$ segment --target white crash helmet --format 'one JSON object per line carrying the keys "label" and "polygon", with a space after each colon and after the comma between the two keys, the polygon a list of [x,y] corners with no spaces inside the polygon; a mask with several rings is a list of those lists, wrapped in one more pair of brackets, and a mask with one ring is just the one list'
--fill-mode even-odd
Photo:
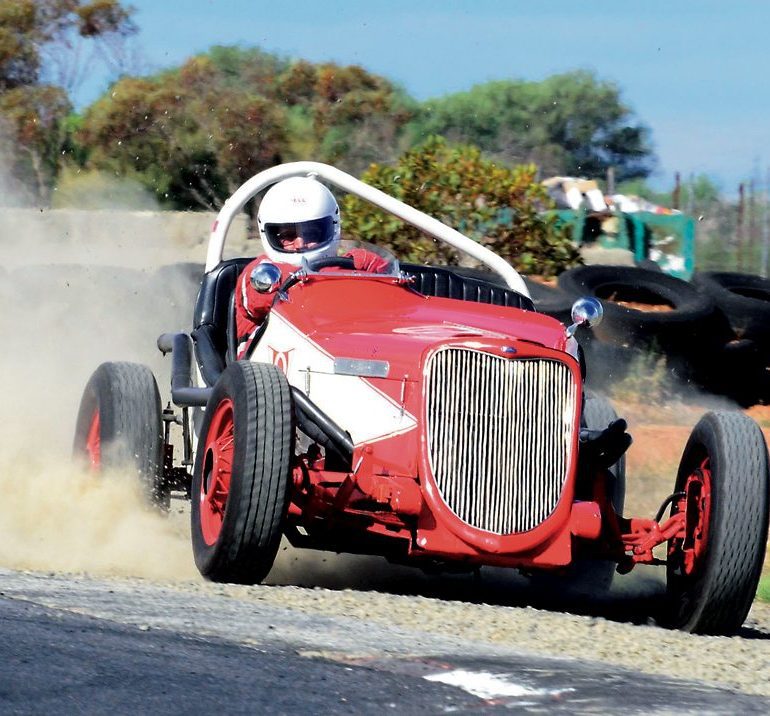
{"label": "white crash helmet", "polygon": [[[305,257],[310,259],[333,254],[340,239],[340,214],[337,202],[329,189],[312,177],[292,177],[276,183],[265,194],[258,209],[257,221],[259,233],[265,254],[273,261],[299,265]],[[309,245],[305,248],[285,249],[283,241],[300,235]]]}

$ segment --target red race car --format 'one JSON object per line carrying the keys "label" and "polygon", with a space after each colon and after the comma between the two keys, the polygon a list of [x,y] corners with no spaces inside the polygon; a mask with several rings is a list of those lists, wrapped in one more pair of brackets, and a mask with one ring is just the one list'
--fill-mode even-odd
{"label": "red race car", "polygon": [[[755,594],[764,557],[768,524],[768,455],[761,429],[743,413],[709,412],[696,425],[683,454],[673,490],[653,518],[624,516],[624,453],[632,439],[608,402],[583,390],[586,367],[576,335],[601,319],[601,303],[589,298],[575,302],[571,327],[535,311],[522,278],[499,256],[447,226],[332,167],[307,161],[276,166],[253,177],[228,200],[214,224],[191,333],[162,334],[157,347],[171,355],[171,403],[163,411],[156,382],[148,367],[127,363],[103,363],[85,388],[76,427],[75,450],[98,469],[130,464],[137,471],[150,501],[165,506],[172,494],[191,498],[191,531],[196,564],[203,575],[215,581],[257,583],[269,573],[283,534],[297,547],[381,555],[423,568],[474,569],[483,565],[514,567],[531,574],[578,575],[606,582],[614,571],[627,572],[637,564],[666,564],[667,594],[660,621],[691,632],[730,634],[742,625]],[[479,261],[502,276],[508,288],[441,268],[401,263],[380,247],[376,270],[360,271],[343,241],[319,255],[311,252],[287,275],[268,259],[250,273],[251,287],[272,305],[243,352],[234,326],[236,280],[251,258],[222,259],[230,222],[249,200],[283,179],[308,176],[358,196]],[[170,432],[173,425],[182,426],[182,456],[175,461]]]}

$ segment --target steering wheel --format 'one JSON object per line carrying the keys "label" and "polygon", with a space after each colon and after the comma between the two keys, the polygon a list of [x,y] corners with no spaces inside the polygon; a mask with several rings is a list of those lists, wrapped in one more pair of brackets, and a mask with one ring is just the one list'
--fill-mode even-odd
{"label": "steering wheel", "polygon": [[321,269],[334,267],[349,270],[355,270],[355,264],[353,258],[349,257],[323,257],[308,263],[309,268],[315,271],[320,271]]}

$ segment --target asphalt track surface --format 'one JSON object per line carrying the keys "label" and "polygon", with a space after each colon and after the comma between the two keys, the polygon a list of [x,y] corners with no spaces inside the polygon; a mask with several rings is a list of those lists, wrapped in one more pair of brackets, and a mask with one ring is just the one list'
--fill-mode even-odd
{"label": "asphalt track surface", "polygon": [[392,629],[358,619],[342,619],[265,606],[214,594],[203,596],[154,584],[0,571],[0,664],[0,714],[202,713],[341,714],[538,713],[709,714],[770,713],[770,700],[690,682],[644,675],[605,664],[550,658],[402,629]]}

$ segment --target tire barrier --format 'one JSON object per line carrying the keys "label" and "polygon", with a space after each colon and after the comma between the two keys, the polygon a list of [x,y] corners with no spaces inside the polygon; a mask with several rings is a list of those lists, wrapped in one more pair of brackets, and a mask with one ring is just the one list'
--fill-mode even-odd
{"label": "tire barrier", "polygon": [[723,320],[729,325],[730,336],[723,346],[712,356],[708,366],[705,387],[730,397],[745,407],[761,402],[770,402],[770,280],[756,275],[735,272],[717,271],[704,271],[695,273],[692,280],[694,285],[713,299]]}
{"label": "tire barrier", "polygon": [[569,270],[559,275],[559,286],[570,300],[582,295],[592,295],[602,300],[605,311],[603,323],[579,337],[586,356],[589,384],[605,389],[627,376],[631,365],[652,364],[657,356],[664,358],[667,372],[676,382],[727,397],[744,407],[770,402],[770,280],[749,274],[715,271],[695,273],[692,283],[639,267],[592,265]]}
{"label": "tire barrier", "polygon": [[768,368],[770,357],[767,346],[749,339],[734,339],[725,344],[706,360],[699,383],[710,392],[729,397],[743,407],[770,401],[770,372]]}
{"label": "tire barrier", "polygon": [[541,283],[525,277],[524,279],[531,296],[536,309],[540,312],[553,317],[567,324],[571,323],[571,308],[574,301],[574,298],[558,288]]}
{"label": "tire barrier", "polygon": [[712,358],[731,338],[732,334],[726,321],[717,310],[713,299],[695,286],[685,281],[660,272],[637,267],[590,265],[569,270],[559,275],[559,286],[573,298],[582,295],[594,296],[603,301],[604,321],[593,330],[586,354],[607,354],[609,345],[616,349],[598,361],[609,366],[614,374],[605,380],[613,382],[624,375],[630,365],[640,354],[657,354],[665,357],[667,372],[680,383],[693,383],[700,386],[712,367]]}
{"label": "tire barrier", "polygon": [[694,285],[710,296],[727,319],[734,334],[735,338],[752,340],[770,347],[770,279],[754,275],[734,272],[707,271],[695,273],[692,280]]}
{"label": "tire barrier", "polygon": [[602,300],[604,307],[604,319],[594,332],[604,341],[625,347],[629,346],[657,348],[663,352],[688,350],[692,344],[692,335],[705,336],[716,329],[718,320],[713,299],[689,283],[663,273],[635,267],[591,265],[571,269],[561,274],[558,279],[559,287],[567,294],[573,297],[584,295],[593,296]]}

